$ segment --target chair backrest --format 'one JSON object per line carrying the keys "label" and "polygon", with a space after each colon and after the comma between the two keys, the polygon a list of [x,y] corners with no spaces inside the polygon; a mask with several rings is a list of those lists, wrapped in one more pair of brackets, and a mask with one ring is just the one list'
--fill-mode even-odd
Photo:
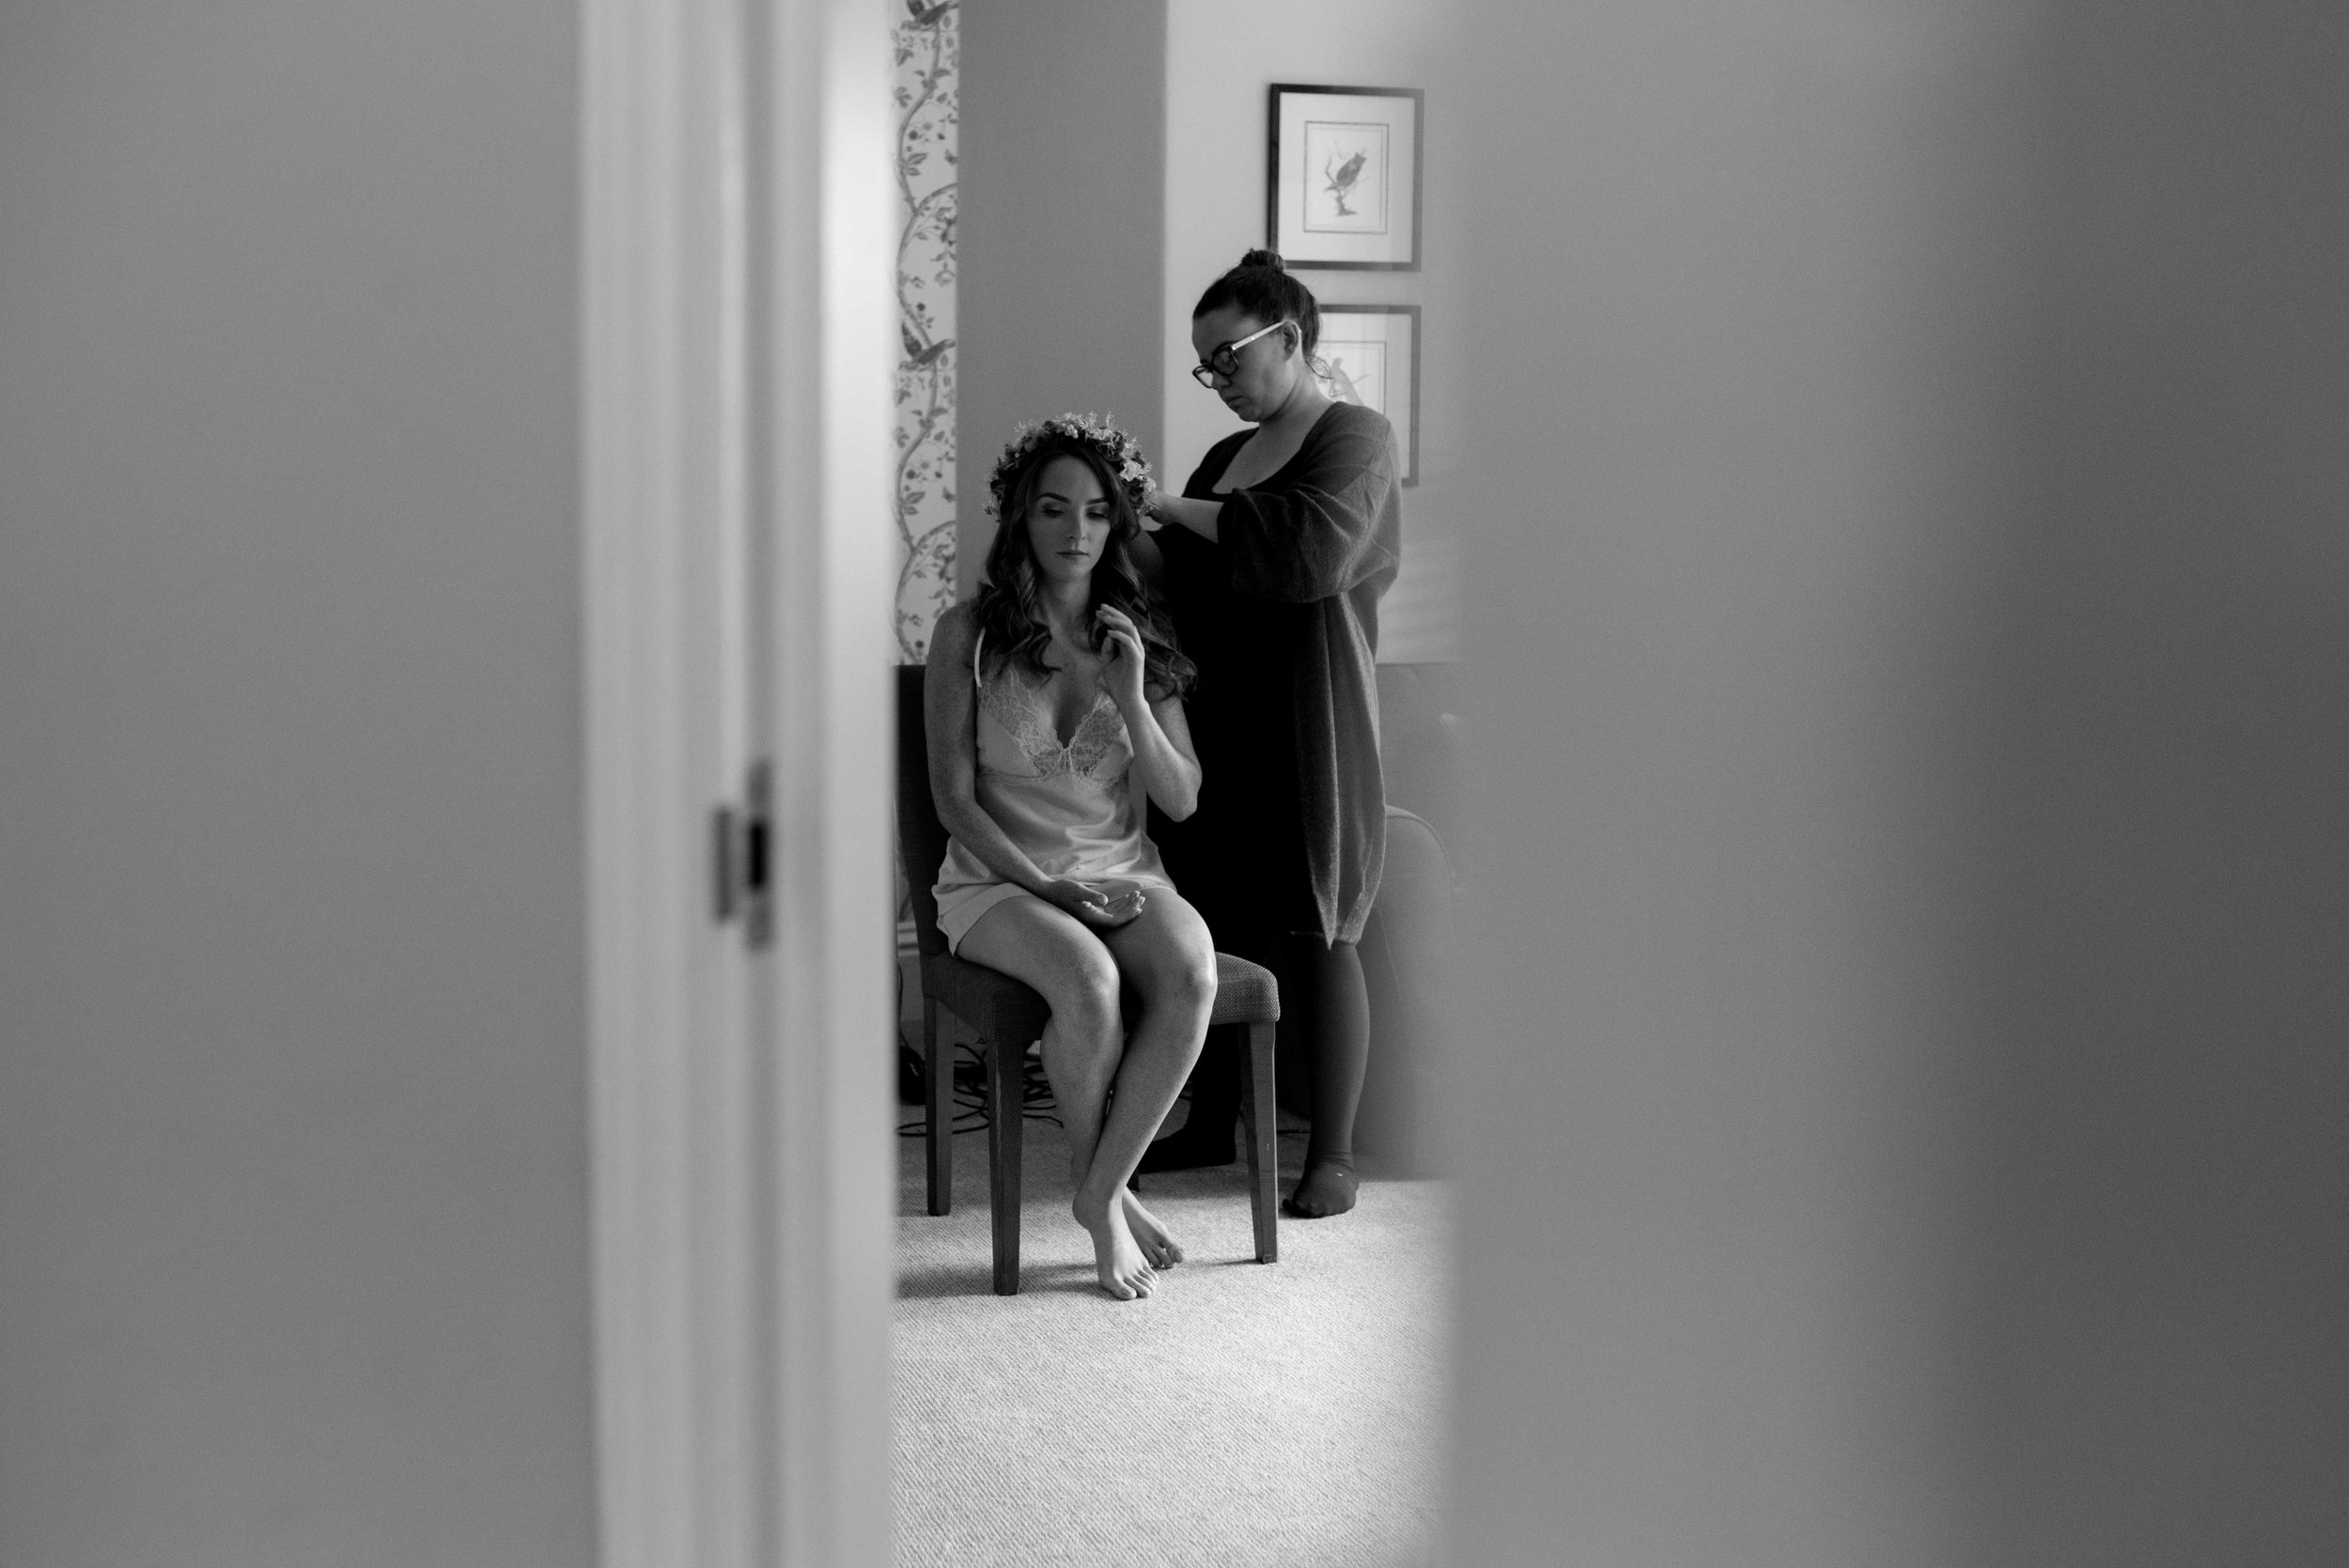
{"label": "chair backrest", "polygon": [[925,667],[907,664],[898,668],[896,691],[897,741],[897,780],[896,801],[899,848],[921,954],[931,956],[946,953],[946,942],[938,925],[938,910],[933,890],[949,838],[937,814],[929,780],[925,707]]}

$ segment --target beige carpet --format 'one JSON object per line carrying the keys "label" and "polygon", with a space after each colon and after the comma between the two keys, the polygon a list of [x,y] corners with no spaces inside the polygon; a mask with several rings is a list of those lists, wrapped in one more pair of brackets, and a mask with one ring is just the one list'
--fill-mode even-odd
{"label": "beige carpet", "polygon": [[[1088,1239],[1069,1217],[1066,1142],[1057,1126],[1030,1119],[1021,1295],[991,1295],[984,1132],[958,1136],[954,1213],[935,1219],[925,1214],[920,1139],[901,1139],[895,1329],[896,1549],[900,1568],[1114,1564],[1376,1568],[1429,1561],[1444,1449],[1440,1430],[1448,1326],[1447,1189],[1433,1182],[1367,1181],[1354,1214],[1322,1221],[1282,1220],[1278,1264],[1254,1264],[1243,1167],[1144,1178],[1143,1195],[1189,1251],[1151,1299],[1119,1304],[1095,1286]],[[1302,1139],[1282,1138],[1286,1191]]]}

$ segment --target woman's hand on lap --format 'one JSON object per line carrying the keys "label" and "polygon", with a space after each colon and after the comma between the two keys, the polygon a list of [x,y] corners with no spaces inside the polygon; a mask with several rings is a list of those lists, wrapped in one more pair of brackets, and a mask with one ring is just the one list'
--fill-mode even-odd
{"label": "woman's hand on lap", "polygon": [[1036,895],[1095,930],[1110,930],[1124,924],[1140,915],[1144,897],[1139,888],[1123,888],[1112,893],[1087,883],[1063,878],[1050,881],[1036,891]]}
{"label": "woman's hand on lap", "polygon": [[1112,926],[1121,925],[1136,918],[1143,910],[1146,903],[1146,893],[1141,886],[1132,883],[1112,881],[1097,885],[1106,901],[1105,907]]}

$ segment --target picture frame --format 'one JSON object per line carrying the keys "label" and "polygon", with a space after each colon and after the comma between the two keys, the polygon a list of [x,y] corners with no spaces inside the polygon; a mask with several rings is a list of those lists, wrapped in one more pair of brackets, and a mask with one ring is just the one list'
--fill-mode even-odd
{"label": "picture frame", "polygon": [[1415,304],[1325,303],[1319,306],[1320,334],[1315,350],[1317,379],[1332,398],[1371,408],[1384,415],[1394,428],[1399,482],[1407,488],[1418,484],[1421,307]]}
{"label": "picture frame", "polygon": [[1267,242],[1293,269],[1420,271],[1423,89],[1276,83],[1269,86]]}

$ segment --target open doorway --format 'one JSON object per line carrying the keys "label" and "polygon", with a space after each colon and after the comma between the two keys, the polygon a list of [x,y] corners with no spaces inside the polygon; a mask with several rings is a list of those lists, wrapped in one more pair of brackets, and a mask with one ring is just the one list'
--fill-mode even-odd
{"label": "open doorway", "polygon": [[[1139,1504],[1085,1489],[1069,1443],[1103,1406],[1116,1410],[1113,1467],[1162,1521],[1165,1560],[1413,1560],[1429,1548],[1442,1465],[1438,1433],[1450,1261],[1433,1183],[1433,1117],[1415,1114],[1392,1005],[1372,1024],[1372,1072],[1353,1145],[1372,1181],[1356,1212],[1324,1220],[1279,1219],[1279,1263],[1257,1267],[1248,1165],[1237,1146],[1206,1169],[1143,1172],[1142,1201],[1174,1231],[1189,1253],[1146,1305],[1100,1300],[1090,1240],[1071,1218],[1072,1179],[1047,1072],[1030,1058],[1017,1297],[992,1296],[988,1135],[975,1058],[963,1057],[953,1157],[940,1185],[922,1169],[924,1106],[909,1101],[898,1199],[900,1289],[896,1343],[901,1549],[907,1562],[1009,1560],[1033,1531],[1089,1540]],[[992,470],[1019,425],[1090,413],[1134,438],[1170,492],[1239,421],[1191,377],[1190,306],[1210,280],[1263,241],[1266,88],[1279,80],[1421,81],[1429,58],[1427,7],[1390,6],[1367,21],[1334,7],[1299,7],[1276,21],[1226,6],[1043,5],[899,15],[902,202],[898,633],[902,660],[919,666],[939,608],[972,594],[998,527],[987,505]],[[1407,581],[1385,596],[1377,693],[1393,752],[1389,800],[1440,821],[1450,815],[1443,716],[1455,649],[1422,570],[1420,520],[1441,514],[1450,452],[1431,441],[1422,482],[1402,492]],[[1330,305],[1414,303],[1450,281],[1435,271],[1395,277],[1299,272]],[[1281,1115],[1276,1194],[1296,1186],[1308,1144],[1306,1095]],[[922,1042],[921,965],[908,908],[902,1029],[910,1047]],[[966,1043],[977,1031],[948,1013],[940,1026]],[[940,404],[960,450],[941,456]],[[925,1188],[951,1188],[949,1213]]]}
{"label": "open doorway", "polygon": [[888,1003],[884,709],[888,320],[887,38],[879,8],[852,0],[706,0],[673,6],[614,1],[586,8],[584,52],[585,588],[598,1450],[602,1560],[614,1568],[695,1563],[878,1565],[888,1561],[886,1057]]}
{"label": "open doorway", "polygon": [[[879,10],[836,0],[756,5],[713,1],[677,9],[615,4],[589,13],[586,87],[587,604],[595,1048],[598,1378],[602,1528],[611,1561],[880,1561],[887,1549],[889,1250],[888,1032],[887,673],[892,662],[887,368],[896,356],[890,305],[889,39]],[[1144,308],[1133,320],[1141,411],[1162,442],[1161,264],[1145,225]],[[1416,1394],[1392,1423],[1418,1434],[1401,1479],[1433,1498],[1435,1412]],[[1425,1271],[1406,1336],[1433,1356],[1439,1277]],[[1272,1382],[1300,1426],[1313,1422],[1310,1377]],[[972,434],[961,462],[987,461],[998,436]],[[1163,92],[1164,42],[1141,66]],[[1076,391],[1022,411],[1055,414]]]}

